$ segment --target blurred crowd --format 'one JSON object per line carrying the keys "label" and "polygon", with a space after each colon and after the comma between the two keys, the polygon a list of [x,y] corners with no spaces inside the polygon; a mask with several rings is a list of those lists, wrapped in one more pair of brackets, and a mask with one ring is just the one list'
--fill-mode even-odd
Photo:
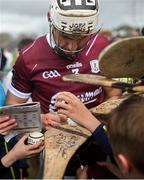
{"label": "blurred crowd", "polygon": [[2,82],[5,92],[7,92],[10,81],[11,81],[12,73],[11,71],[13,66],[15,63],[18,56],[20,50],[28,45],[33,42],[34,39],[30,37],[25,37],[21,39],[20,39],[18,43],[17,43],[15,47],[11,48],[9,47],[11,46],[7,47],[3,47],[4,42],[2,43],[2,47],[0,44],[1,55],[2,57],[0,59],[1,59],[0,64],[0,79]]}

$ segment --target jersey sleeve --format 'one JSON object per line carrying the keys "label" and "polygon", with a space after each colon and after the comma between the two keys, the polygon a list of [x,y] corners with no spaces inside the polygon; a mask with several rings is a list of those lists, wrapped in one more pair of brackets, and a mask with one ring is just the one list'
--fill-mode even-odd
{"label": "jersey sleeve", "polygon": [[25,98],[23,99],[29,98],[29,97],[31,93],[32,87],[30,77],[30,69],[29,71],[28,67],[23,58],[23,56],[24,55],[20,54],[13,68],[12,72],[13,74],[11,84],[9,88],[10,92],[16,96],[20,98]]}

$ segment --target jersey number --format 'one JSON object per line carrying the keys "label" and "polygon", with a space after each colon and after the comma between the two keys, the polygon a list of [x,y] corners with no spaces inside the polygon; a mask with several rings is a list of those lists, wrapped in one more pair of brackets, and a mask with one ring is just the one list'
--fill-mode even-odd
{"label": "jersey number", "polygon": [[77,67],[76,69],[72,69],[72,73],[77,74],[79,74],[79,69]]}

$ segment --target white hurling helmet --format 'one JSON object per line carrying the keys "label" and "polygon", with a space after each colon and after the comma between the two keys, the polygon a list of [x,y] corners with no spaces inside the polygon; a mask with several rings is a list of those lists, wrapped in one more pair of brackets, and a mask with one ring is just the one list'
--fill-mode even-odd
{"label": "white hurling helmet", "polygon": [[51,23],[59,30],[69,34],[80,34],[87,35],[92,34],[96,32],[97,22],[98,24],[98,19],[99,5],[98,0],[51,0],[50,15]]}

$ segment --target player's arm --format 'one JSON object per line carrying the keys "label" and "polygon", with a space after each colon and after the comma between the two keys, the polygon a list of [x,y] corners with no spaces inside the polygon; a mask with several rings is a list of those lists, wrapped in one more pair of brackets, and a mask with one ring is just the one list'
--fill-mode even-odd
{"label": "player's arm", "polygon": [[8,90],[6,101],[6,105],[10,105],[22,103],[25,103],[28,99],[21,98],[16,96],[9,91]]}

